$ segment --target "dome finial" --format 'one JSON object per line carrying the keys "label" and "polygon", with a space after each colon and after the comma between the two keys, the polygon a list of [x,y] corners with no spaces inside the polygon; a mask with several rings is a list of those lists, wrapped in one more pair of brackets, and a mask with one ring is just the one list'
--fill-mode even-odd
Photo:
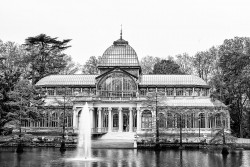
{"label": "dome finial", "polygon": [[120,35],[120,39],[122,39],[122,25],[121,23],[121,28]]}

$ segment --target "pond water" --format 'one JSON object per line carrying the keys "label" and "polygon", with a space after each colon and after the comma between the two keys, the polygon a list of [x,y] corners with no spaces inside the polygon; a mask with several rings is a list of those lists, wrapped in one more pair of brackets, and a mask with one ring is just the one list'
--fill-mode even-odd
{"label": "pond water", "polygon": [[91,167],[250,167],[250,151],[248,150],[243,151],[227,155],[229,156],[224,157],[219,153],[215,153],[199,150],[166,150],[157,152],[148,150],[124,149],[91,149],[91,160],[85,161],[84,159],[78,160],[73,159],[76,153],[75,149],[68,150],[64,153],[60,153],[58,148],[25,148],[25,152],[19,154],[15,153],[15,148],[0,148],[0,167],[58,167],[76,167],[80,166]]}

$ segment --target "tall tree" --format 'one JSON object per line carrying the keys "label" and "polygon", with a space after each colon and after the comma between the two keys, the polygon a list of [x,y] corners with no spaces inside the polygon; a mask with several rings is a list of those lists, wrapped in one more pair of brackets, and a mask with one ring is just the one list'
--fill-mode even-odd
{"label": "tall tree", "polygon": [[101,57],[99,56],[100,57],[91,56],[86,62],[83,66],[82,73],[85,74],[98,74],[98,69],[97,67]]}
{"label": "tall tree", "polygon": [[17,126],[21,127],[21,120],[34,119],[40,118],[39,117],[40,113],[38,107],[42,106],[44,102],[43,99],[45,94],[41,88],[35,86],[30,84],[31,83],[27,80],[21,80],[15,84],[14,89],[8,92],[8,101],[5,102],[5,105],[9,108],[9,112],[1,117],[2,124],[6,124],[6,123],[11,121],[15,121]]}
{"label": "tall tree", "polygon": [[153,73],[156,74],[185,74],[180,70],[180,66],[177,64],[172,60],[161,60],[161,61],[155,64],[154,66]]}
{"label": "tall tree", "polygon": [[80,64],[74,64],[76,63],[72,61],[72,57],[67,55],[66,57],[65,55],[65,60],[67,63],[66,67],[62,70],[61,70],[59,74],[69,75],[74,74],[78,72],[80,70],[81,66]]}
{"label": "tall tree", "polygon": [[2,68],[1,72],[12,71],[12,72],[19,71],[22,73],[22,77],[25,77],[27,74],[29,67],[28,68],[28,63],[24,62],[24,58],[27,54],[27,52],[25,50],[24,46],[16,44],[16,43],[8,41],[9,42],[5,42],[5,43],[0,40],[0,56],[2,59],[1,64],[1,68]]}
{"label": "tall tree", "polygon": [[233,39],[229,39],[224,41],[223,45],[221,45],[219,50],[220,58],[220,63],[219,65],[222,71],[221,79],[224,83],[222,91],[225,96],[225,103],[230,105],[230,114],[233,121],[233,129],[239,132],[239,137],[243,137],[244,134],[243,129],[244,123],[244,119],[243,119],[246,115],[247,110],[246,109],[246,102],[249,100],[247,95],[250,90],[249,83],[250,81],[248,76],[247,78],[247,74],[250,74],[247,67],[249,66],[250,62],[250,38],[242,38],[236,37]]}
{"label": "tall tree", "polygon": [[8,42],[4,43],[0,40],[0,58],[1,56],[0,65],[0,128],[4,126],[7,122],[11,121],[12,119],[9,115],[11,108],[7,103],[8,103],[10,99],[8,95],[9,92],[14,90],[15,85],[19,82],[20,78],[25,76],[27,67],[26,68],[27,64],[23,64],[22,62],[24,54],[24,51],[21,46],[18,45],[13,42]]}
{"label": "tall tree", "polygon": [[183,54],[176,55],[176,62],[180,67],[181,71],[185,73],[186,74],[194,74],[193,58],[194,57],[189,56],[187,53],[183,53]]}
{"label": "tall tree", "polygon": [[33,37],[28,37],[25,41],[25,43],[26,49],[29,53],[25,60],[30,64],[29,79],[32,79],[32,84],[36,84],[40,79],[44,77],[52,74],[56,74],[60,73],[60,71],[64,70],[67,65],[67,63],[65,59],[66,54],[62,52],[66,49],[69,48],[68,44],[71,40],[70,39],[66,39],[61,41],[56,38],[53,38],[44,34],[40,34],[40,35]]}
{"label": "tall tree", "polygon": [[154,65],[159,62],[160,62],[161,59],[158,57],[148,56],[146,56],[142,58],[140,62],[141,67],[142,69],[142,73],[145,74],[153,74]]}

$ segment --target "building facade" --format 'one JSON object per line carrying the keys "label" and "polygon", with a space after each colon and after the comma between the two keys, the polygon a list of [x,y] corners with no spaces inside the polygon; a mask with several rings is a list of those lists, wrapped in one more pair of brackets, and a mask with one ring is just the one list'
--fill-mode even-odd
{"label": "building facade", "polygon": [[128,132],[135,133],[142,133],[154,132],[156,129],[156,121],[158,121],[158,126],[161,133],[178,133],[181,126],[184,133],[210,135],[213,131],[224,128],[230,133],[230,117],[227,108],[224,104],[217,100],[210,98],[210,88],[206,82],[197,76],[189,75],[146,75],[142,74],[141,69],[136,52],[122,37],[114,42],[103,54],[98,67],[99,72],[98,75],[50,75],[40,80],[37,84],[47,90],[46,107],[44,112],[44,116],[39,122],[33,122],[27,121],[23,122],[23,126],[33,128],[62,129],[63,113],[65,109],[65,124],[68,131],[72,130],[77,131],[79,126],[79,115],[87,101],[91,114],[92,124],[92,133]]}

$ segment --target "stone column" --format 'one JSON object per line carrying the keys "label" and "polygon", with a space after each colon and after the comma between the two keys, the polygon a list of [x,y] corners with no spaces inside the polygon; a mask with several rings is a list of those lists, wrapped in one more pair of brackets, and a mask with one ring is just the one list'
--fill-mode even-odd
{"label": "stone column", "polygon": [[89,111],[90,119],[92,123],[91,128],[91,132],[93,132],[93,123],[94,125],[93,120],[93,112],[94,108],[93,107],[89,107]]}
{"label": "stone column", "polygon": [[141,108],[137,107],[137,132],[141,131],[141,120],[140,109]]}
{"label": "stone column", "polygon": [[230,126],[230,117],[226,118],[228,119],[228,128],[226,128],[230,130],[231,129]]}
{"label": "stone column", "polygon": [[[77,127],[77,121],[78,123],[77,116],[77,111],[75,107],[73,110],[73,129],[76,129]],[[51,125],[51,120],[49,120],[49,125]]]}
{"label": "stone column", "polygon": [[133,132],[133,116],[132,107],[130,107],[129,110],[129,132]]}
{"label": "stone column", "polygon": [[122,113],[122,108],[120,107],[118,108],[119,118],[119,127],[118,131],[121,132],[123,131],[123,126]]}
{"label": "stone column", "polygon": [[111,116],[112,112],[111,114],[112,109],[110,106],[108,109],[108,132],[112,132],[112,121],[111,123],[112,119],[112,114]]}
{"label": "stone column", "polygon": [[102,122],[101,117],[102,112],[101,114],[102,108],[100,107],[98,107],[98,132],[101,132],[102,131],[101,127],[102,129],[102,123],[101,120]]}

